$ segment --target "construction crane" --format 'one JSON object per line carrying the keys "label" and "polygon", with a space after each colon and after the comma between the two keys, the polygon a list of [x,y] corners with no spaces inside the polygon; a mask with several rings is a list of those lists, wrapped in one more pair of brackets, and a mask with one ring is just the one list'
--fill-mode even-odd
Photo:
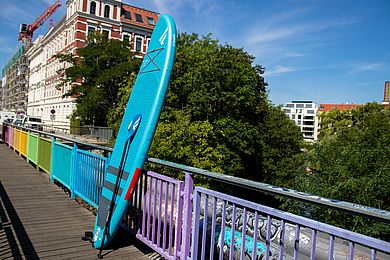
{"label": "construction crane", "polygon": [[33,23],[28,25],[26,24],[21,24],[18,36],[18,40],[21,41],[25,42],[26,45],[30,45],[30,44],[32,40],[34,31],[46,21],[61,5],[61,0],[57,0],[57,1],[43,12]]}

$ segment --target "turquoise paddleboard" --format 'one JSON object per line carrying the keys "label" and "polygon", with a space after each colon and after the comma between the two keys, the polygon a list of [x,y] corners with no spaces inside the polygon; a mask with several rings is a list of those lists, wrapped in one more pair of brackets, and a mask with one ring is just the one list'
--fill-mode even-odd
{"label": "turquoise paddleboard", "polygon": [[[119,131],[105,177],[99,204],[92,241],[95,248],[103,248],[107,246],[113,238],[125,214],[131,194],[139,174],[140,170],[143,166],[154,135],[167,90],[174,60],[176,45],[176,27],[172,18],[167,15],[161,15],[156,25],[146,54],[144,58],[129,100],[126,109]],[[117,191],[115,201],[110,214],[110,207],[114,192]],[[110,218],[106,229],[107,215],[110,215]]]}

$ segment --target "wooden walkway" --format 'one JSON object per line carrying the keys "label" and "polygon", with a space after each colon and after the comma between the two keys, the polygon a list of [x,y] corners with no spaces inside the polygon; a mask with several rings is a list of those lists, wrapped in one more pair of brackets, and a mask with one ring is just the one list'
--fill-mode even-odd
{"label": "wooden walkway", "polygon": [[[80,240],[85,231],[91,231],[95,220],[95,216],[69,197],[57,186],[50,182],[48,174],[39,172],[4,144],[0,142],[0,259],[96,259],[97,250],[91,247],[91,243]],[[148,255],[152,255],[150,251],[126,234],[121,234],[113,243],[113,248],[103,251],[105,259],[149,259]]]}

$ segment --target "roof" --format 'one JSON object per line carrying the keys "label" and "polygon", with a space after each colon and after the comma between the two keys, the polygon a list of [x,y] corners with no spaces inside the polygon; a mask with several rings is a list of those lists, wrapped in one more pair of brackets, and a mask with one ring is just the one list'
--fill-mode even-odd
{"label": "roof", "polygon": [[[129,24],[135,25],[146,28],[153,29],[158,19],[159,13],[144,9],[125,4],[122,4],[121,8],[126,12],[127,12],[130,17],[129,17],[123,13],[119,14],[121,15],[121,22]],[[135,14],[142,16],[142,22],[136,20]],[[149,24],[148,21],[148,17],[152,18],[154,20],[154,24]]]}
{"label": "roof", "polygon": [[320,112],[324,112],[335,109],[338,110],[351,110],[357,108],[357,107],[362,105],[358,104],[320,104],[319,106],[319,110]]}

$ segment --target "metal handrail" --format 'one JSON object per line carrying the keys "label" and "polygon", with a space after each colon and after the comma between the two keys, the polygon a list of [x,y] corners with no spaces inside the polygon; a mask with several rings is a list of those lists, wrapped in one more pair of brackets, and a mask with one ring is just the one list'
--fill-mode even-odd
{"label": "metal handrail", "polygon": [[357,215],[385,222],[390,224],[390,212],[383,210],[358,204],[326,198],[307,193],[263,183],[249,180],[233,176],[222,174],[201,169],[171,162],[154,158],[148,158],[148,162],[167,167],[177,170],[205,177],[225,183],[256,191],[258,191],[269,194],[281,196],[285,198],[297,200],[304,202],[309,203],[347,213],[354,215]]}
{"label": "metal handrail", "polygon": [[[318,196],[311,194],[263,183],[223,174],[209,171],[197,168],[163,160],[155,158],[147,158],[148,162],[170,168],[176,170],[186,172],[195,175],[206,177],[210,179],[248,189],[268,194],[280,196],[286,198],[300,201],[343,212],[385,222],[390,224],[390,212],[383,210],[362,205]],[[33,132],[61,139],[78,144],[84,145],[95,149],[99,149],[107,152],[111,152],[114,150],[108,147],[90,144],[82,142],[69,138],[64,137],[49,133],[23,127],[17,126],[18,127]],[[5,123],[3,124],[15,126],[13,124]]]}
{"label": "metal handrail", "polygon": [[113,150],[113,148],[92,144],[87,143],[79,141],[75,139],[69,138],[51,133],[46,132],[21,126],[19,126],[9,123],[2,123],[5,125],[13,126],[13,127],[36,133],[47,136],[56,138],[57,139],[61,139],[69,142],[74,143],[78,145],[81,145],[95,149],[101,150],[107,152],[112,152]]}

